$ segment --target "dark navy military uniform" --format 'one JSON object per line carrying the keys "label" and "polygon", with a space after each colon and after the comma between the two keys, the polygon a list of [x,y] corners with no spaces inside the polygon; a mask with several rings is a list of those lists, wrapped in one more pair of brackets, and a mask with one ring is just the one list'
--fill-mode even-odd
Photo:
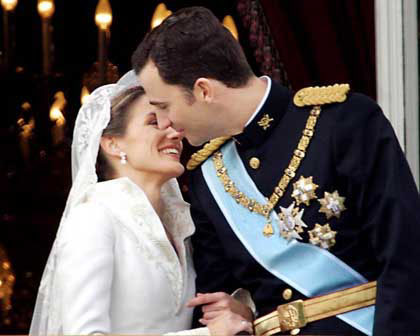
{"label": "dark navy military uniform", "polygon": [[[313,177],[313,182],[319,186],[316,190],[317,198],[323,198],[325,192],[337,191],[345,200],[345,209],[339,218],[334,217],[327,220],[324,213],[319,212],[320,206],[318,200],[312,200],[309,206],[300,204],[304,210],[303,219],[307,226],[302,234],[302,242],[309,243],[308,231],[313,229],[316,223],[322,224],[329,223],[332,230],[337,231],[335,245],[330,248],[330,252],[368,279],[378,281],[374,328],[374,335],[420,335],[420,204],[419,195],[406,160],[390,124],[377,104],[366,96],[350,92],[345,101],[321,106],[321,111],[313,137],[294,179],[289,184],[285,194],[274,208],[279,213],[279,206],[286,208],[295,200],[291,197],[293,186],[300,176]],[[305,297],[292,288],[292,297],[286,301],[282,295],[284,290],[292,287],[277,278],[256,262],[236,236],[222,214],[207,186],[199,166],[190,175],[190,190],[191,210],[197,232],[193,235],[194,258],[197,275],[197,291],[202,293],[220,291],[230,292],[240,287],[248,289],[251,293],[260,316],[275,310],[278,305]],[[238,152],[250,176],[264,196],[269,197],[278,183],[288,165],[304,129],[311,107],[296,107],[293,102],[293,94],[287,89],[273,82],[268,98],[259,113],[240,135],[235,137]],[[361,333],[334,316],[309,324],[301,330],[300,334],[357,335]],[[258,123],[266,113],[274,120],[265,131]],[[256,169],[250,167],[249,160],[254,157],[260,159],[260,166]]]}

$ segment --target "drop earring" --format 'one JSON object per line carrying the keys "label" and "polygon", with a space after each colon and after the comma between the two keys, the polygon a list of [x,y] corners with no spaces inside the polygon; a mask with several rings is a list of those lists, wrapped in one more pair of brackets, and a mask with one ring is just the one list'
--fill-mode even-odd
{"label": "drop earring", "polygon": [[127,162],[127,154],[125,152],[121,151],[120,154],[120,161],[122,165],[125,165]]}

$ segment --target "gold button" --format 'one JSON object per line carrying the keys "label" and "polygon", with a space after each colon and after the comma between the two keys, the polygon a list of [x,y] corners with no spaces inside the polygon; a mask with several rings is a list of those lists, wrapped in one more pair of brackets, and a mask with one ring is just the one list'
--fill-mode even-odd
{"label": "gold button", "polygon": [[296,329],[291,330],[290,335],[298,335],[300,333],[300,329],[296,328]]}
{"label": "gold button", "polygon": [[252,157],[249,162],[251,168],[256,169],[258,169],[260,165],[260,160],[258,158],[254,157]]}
{"label": "gold button", "polygon": [[291,289],[288,288],[284,290],[282,294],[283,298],[286,300],[290,300],[292,296],[293,293]]}

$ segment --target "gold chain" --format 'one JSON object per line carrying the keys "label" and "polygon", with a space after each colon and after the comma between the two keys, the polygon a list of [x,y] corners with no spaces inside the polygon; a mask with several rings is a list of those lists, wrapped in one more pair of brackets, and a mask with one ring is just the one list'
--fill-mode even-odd
{"label": "gold chain", "polygon": [[291,180],[295,177],[295,173],[299,167],[313,136],[316,123],[320,114],[321,110],[320,106],[314,106],[310,112],[310,114],[306,122],[306,125],[297,147],[290,162],[278,184],[274,189],[274,191],[270,197],[264,205],[248,197],[242,192],[236,188],[235,184],[228,175],[227,169],[224,165],[223,158],[223,154],[218,150],[213,156],[213,161],[217,176],[223,184],[225,191],[229,193],[235,200],[237,203],[242,205],[250,211],[264,216],[267,220],[263,233],[266,236],[270,236],[274,233],[269,216],[271,212],[285,192]]}

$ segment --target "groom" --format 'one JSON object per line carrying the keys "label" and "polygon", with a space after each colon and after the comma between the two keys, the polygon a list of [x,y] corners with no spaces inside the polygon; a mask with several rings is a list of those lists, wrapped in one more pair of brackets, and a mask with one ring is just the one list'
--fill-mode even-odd
{"label": "groom", "polygon": [[[132,57],[133,66],[151,102],[156,107],[159,128],[171,126],[184,132],[191,145],[200,145],[215,138],[191,158],[188,167],[191,171],[191,211],[197,229],[193,239],[198,291],[202,293],[230,292],[239,287],[249,290],[256,305],[258,317],[254,324],[257,334],[268,335],[282,331],[294,334],[347,334],[406,335],[420,334],[418,319],[420,295],[417,285],[420,279],[420,206],[419,195],[405,158],[390,124],[376,104],[365,96],[349,91],[348,85],[319,88],[308,88],[293,93],[265,76],[258,78],[253,74],[240,46],[209,10],[201,7],[190,7],[176,12],[145,37]],[[197,296],[193,305],[203,304],[203,323],[212,318],[219,308],[211,304],[211,294]],[[325,295],[338,290],[337,296]],[[343,314],[356,307],[361,309]]]}

